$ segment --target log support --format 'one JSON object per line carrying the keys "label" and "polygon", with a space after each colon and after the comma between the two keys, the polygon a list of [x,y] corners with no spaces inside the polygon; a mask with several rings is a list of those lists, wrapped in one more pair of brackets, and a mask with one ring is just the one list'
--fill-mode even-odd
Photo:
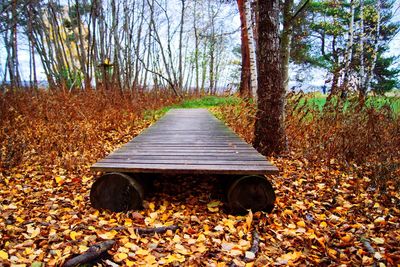
{"label": "log support", "polygon": [[271,184],[265,177],[261,176],[253,175],[245,176],[234,178],[231,183],[227,191],[227,204],[230,211],[235,214],[245,214],[250,208],[253,212],[258,211],[264,211],[269,213],[273,210],[275,199],[275,195],[274,190]]}
{"label": "log support", "polygon": [[108,173],[103,175],[96,180],[92,186],[90,193],[90,200],[93,207],[97,209],[106,209],[115,212],[120,212],[142,208],[142,204],[144,192],[143,186],[140,177],[131,176],[124,173],[118,173]]}

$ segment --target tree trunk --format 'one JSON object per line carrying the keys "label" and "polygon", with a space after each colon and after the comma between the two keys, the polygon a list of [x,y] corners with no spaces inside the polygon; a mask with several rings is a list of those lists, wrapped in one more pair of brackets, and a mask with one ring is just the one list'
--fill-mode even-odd
{"label": "tree trunk", "polygon": [[352,0],[350,2],[350,12],[351,14],[349,26],[348,39],[346,51],[344,61],[345,65],[343,71],[344,74],[342,88],[342,92],[344,92],[348,90],[348,86],[350,73],[350,64],[352,60],[353,43],[354,37],[354,24],[355,6],[355,2],[356,1]]}
{"label": "tree trunk", "polygon": [[365,37],[364,26],[364,0],[360,0],[360,35],[360,74],[359,79],[360,87],[359,91],[361,96],[365,96],[366,92],[365,75],[365,67],[364,48]]}
{"label": "tree trunk", "polygon": [[81,19],[80,8],[80,1],[76,0],[75,1],[75,5],[78,23],[79,46],[80,50],[80,58],[79,56],[80,64],[80,68],[82,73],[84,77],[84,86],[85,90],[90,88],[90,78],[88,74],[86,66],[87,62],[86,51],[84,45],[84,37],[82,31],[82,27],[84,26]]}
{"label": "tree trunk", "polygon": [[248,37],[249,52],[250,68],[250,81],[251,91],[254,99],[257,100],[257,75],[256,48],[253,30],[252,11],[251,4],[251,0],[244,0],[245,10],[245,17],[247,29]]}
{"label": "tree trunk", "polygon": [[294,0],[285,0],[283,8],[283,30],[281,36],[280,50],[281,66],[283,85],[285,92],[287,92],[289,88],[289,68],[290,50],[292,39],[292,33],[293,29],[292,20],[292,11]]}
{"label": "tree trunk", "polygon": [[256,116],[254,145],[261,154],[268,155],[281,153],[286,149],[284,119],[285,94],[282,79],[279,52],[279,0],[272,0],[270,1],[260,1],[258,4],[258,13],[259,17],[258,32],[257,58],[258,72],[258,110]]}
{"label": "tree trunk", "polygon": [[378,45],[380,33],[381,23],[381,0],[377,0],[376,2],[375,9],[377,14],[376,17],[376,23],[374,41],[372,49],[371,65],[368,70],[365,83],[367,93],[371,88],[371,82],[377,59],[378,51]]}
{"label": "tree trunk", "polygon": [[197,23],[197,16],[196,12],[197,6],[197,0],[194,1],[193,18],[193,26],[195,42],[194,61],[195,59],[195,80],[196,84],[195,93],[197,95],[199,95],[200,91],[199,84],[199,70],[200,66],[199,61],[199,46],[200,42],[199,39],[199,35]]}
{"label": "tree trunk", "polygon": [[185,15],[185,0],[181,0],[181,16],[180,21],[179,40],[179,45],[178,72],[178,84],[179,90],[183,90],[183,60],[182,56],[183,46],[182,42],[183,42],[184,19]]}
{"label": "tree trunk", "polygon": [[244,1],[242,0],[237,0],[238,7],[240,16],[241,26],[241,54],[242,58],[241,67],[241,78],[239,92],[242,97],[247,97],[251,96],[250,83],[250,64],[248,34],[247,30],[248,30],[246,19]]}

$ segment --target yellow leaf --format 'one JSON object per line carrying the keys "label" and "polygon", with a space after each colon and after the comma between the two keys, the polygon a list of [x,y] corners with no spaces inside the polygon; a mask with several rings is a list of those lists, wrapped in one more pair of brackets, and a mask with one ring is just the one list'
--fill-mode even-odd
{"label": "yellow leaf", "polygon": [[57,176],[56,175],[55,180],[58,185],[61,185],[63,183],[64,179],[65,178],[61,176]]}
{"label": "yellow leaf", "polygon": [[207,249],[204,245],[200,244],[202,245],[198,245],[196,249],[197,252],[204,253]]}
{"label": "yellow leaf", "polygon": [[305,222],[303,221],[299,221],[296,223],[298,227],[300,227],[305,228],[306,226]]}
{"label": "yellow leaf", "polygon": [[382,238],[377,237],[379,238],[371,238],[372,241],[377,244],[381,245],[385,243],[385,240]]}
{"label": "yellow leaf", "polygon": [[346,242],[347,242],[351,241],[352,237],[350,234],[347,234],[341,238],[341,241]]}
{"label": "yellow leaf", "polygon": [[132,220],[128,218],[128,219],[125,220],[124,225],[124,226],[128,226],[128,227],[132,226]]}
{"label": "yellow leaf", "polygon": [[214,208],[222,205],[223,204],[219,201],[213,201],[207,204],[208,209],[209,208]]}
{"label": "yellow leaf", "polygon": [[283,255],[282,255],[277,259],[278,263],[288,263],[290,261],[294,262],[299,259],[299,258],[302,254],[302,252],[294,251],[292,252],[287,253]]}
{"label": "yellow leaf", "polygon": [[126,266],[130,267],[134,266],[135,262],[133,261],[131,261],[127,259],[125,262]]}
{"label": "yellow leaf", "polygon": [[118,262],[120,262],[128,258],[128,255],[125,253],[118,253],[114,255],[114,259]]}
{"label": "yellow leaf", "polygon": [[333,257],[336,257],[337,253],[337,251],[333,249],[328,248],[330,249],[328,249],[328,254]]}
{"label": "yellow leaf", "polygon": [[70,232],[70,237],[72,240],[76,240],[77,232],[73,231]]}
{"label": "yellow leaf", "polygon": [[234,224],[235,222],[231,220],[227,220],[225,224],[226,227],[227,225],[229,229],[231,233],[232,233],[236,232],[237,228],[235,228]]}
{"label": "yellow leaf", "polygon": [[198,239],[197,237],[197,242],[203,242],[207,239],[206,238],[204,234],[199,234]]}
{"label": "yellow leaf", "polygon": [[34,228],[33,226],[29,225],[27,227],[27,231],[30,235],[31,240],[32,239],[39,235],[40,233],[40,228],[38,227]]}
{"label": "yellow leaf", "polygon": [[286,210],[283,211],[283,214],[286,215],[286,214],[289,215],[293,215],[293,211],[291,210],[286,209]]}
{"label": "yellow leaf", "polygon": [[179,254],[171,254],[173,255],[169,255],[166,259],[168,264],[169,263],[172,263],[176,261],[181,262],[181,263],[185,261],[185,257],[183,255]]}
{"label": "yellow leaf", "polygon": [[117,231],[113,230],[102,234],[98,234],[99,237],[105,239],[113,239],[117,233]]}
{"label": "yellow leaf", "polygon": [[182,245],[180,244],[176,244],[175,247],[175,251],[181,254],[185,254],[184,255],[190,254],[189,253],[186,248]]}
{"label": "yellow leaf", "polygon": [[218,212],[219,210],[219,208],[217,207],[212,208],[214,207],[207,207],[210,212]]}
{"label": "yellow leaf", "polygon": [[149,209],[153,211],[155,210],[155,204],[152,202],[150,202],[149,205]]}
{"label": "yellow leaf", "polygon": [[3,250],[0,250],[0,259],[4,260],[8,260],[8,253]]}
{"label": "yellow leaf", "polygon": [[83,253],[87,251],[88,249],[88,247],[84,245],[79,245],[79,249],[80,253]]}
{"label": "yellow leaf", "polygon": [[253,220],[253,214],[251,210],[249,210],[249,212],[247,216],[246,217],[246,226],[244,230],[245,230],[245,234],[246,233],[251,229],[251,225]]}
{"label": "yellow leaf", "polygon": [[148,251],[143,249],[140,249],[136,251],[135,254],[138,255],[144,256],[149,254],[149,252]]}
{"label": "yellow leaf", "polygon": [[324,221],[320,223],[320,227],[323,228],[327,227],[327,223]]}
{"label": "yellow leaf", "polygon": [[148,255],[144,258],[144,259],[147,265],[154,264],[157,262],[156,259],[156,257],[150,254]]}
{"label": "yellow leaf", "polygon": [[129,242],[128,242],[124,244],[124,248],[125,247],[133,251],[137,251],[139,248],[137,245]]}

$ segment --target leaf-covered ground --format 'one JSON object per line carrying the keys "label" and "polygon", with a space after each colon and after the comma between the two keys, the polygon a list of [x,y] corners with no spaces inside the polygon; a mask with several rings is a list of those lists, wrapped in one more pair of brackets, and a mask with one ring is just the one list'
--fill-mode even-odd
{"label": "leaf-covered ground", "polygon": [[[80,158],[83,152],[68,152],[68,144],[54,156],[52,165],[43,166],[43,155],[25,149],[21,163],[9,168],[2,167],[0,177],[0,265],[7,266],[49,266],[60,265],[72,256],[83,253],[93,244],[111,239],[117,242],[110,251],[110,257],[98,263],[103,265],[138,266],[166,265],[217,266],[313,265],[318,266],[357,265],[398,266],[400,262],[400,195],[389,185],[384,196],[373,188],[368,177],[355,178],[343,171],[333,162],[328,167],[311,165],[308,161],[290,156],[270,159],[281,169],[280,175],[270,177],[277,194],[276,206],[271,214],[257,213],[240,216],[228,215],[223,205],[223,188],[218,177],[203,176],[155,177],[153,191],[146,197],[145,208],[141,211],[122,213],[113,213],[90,208],[89,191],[96,175],[88,170],[90,165],[106,151],[113,149],[145,128],[148,124],[142,116],[137,116],[130,128],[111,128],[98,139],[108,148],[99,148],[98,144],[85,146],[85,159],[78,168],[65,165],[64,159]],[[160,234],[140,235],[135,232],[135,228],[149,228],[176,224],[180,229]],[[259,252],[255,255],[249,252],[252,242],[252,234],[255,229],[260,235]],[[52,122],[44,122],[30,134],[34,136],[52,129]],[[12,120],[15,126],[29,120],[29,115],[22,113]],[[119,117],[121,126],[133,118],[127,115]],[[47,132],[50,139],[55,133]],[[7,144],[2,142],[3,152]],[[245,255],[249,260],[243,261]]]}

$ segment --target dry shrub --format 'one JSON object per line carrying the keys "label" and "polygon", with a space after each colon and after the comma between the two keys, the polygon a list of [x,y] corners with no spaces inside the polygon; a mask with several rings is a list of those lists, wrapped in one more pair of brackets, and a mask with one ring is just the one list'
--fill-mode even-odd
{"label": "dry shrub", "polygon": [[23,165],[39,165],[43,168],[51,169],[56,166],[68,169],[80,169],[86,167],[112,150],[117,146],[126,142],[136,135],[152,121],[143,119],[144,110],[154,110],[177,102],[176,98],[162,91],[155,91],[148,93],[136,94],[126,93],[122,94],[116,91],[96,91],[90,90],[76,93],[69,93],[49,91],[33,91],[11,92],[0,95],[0,171],[5,171]]}
{"label": "dry shrub", "polygon": [[[288,145],[290,156],[316,164],[353,172],[357,175],[369,177],[380,186],[385,186],[387,181],[394,184],[398,187],[400,183],[400,117],[394,113],[389,104],[379,108],[369,105],[361,104],[358,97],[352,95],[345,101],[338,101],[334,99],[324,106],[322,110],[316,105],[314,95],[300,93],[296,94],[289,94],[287,98],[286,121],[286,129]],[[246,100],[235,106],[225,106],[218,109],[219,116],[243,138],[248,142],[252,141],[254,128],[255,114],[256,110],[255,105]]]}
{"label": "dry shrub", "polygon": [[214,114],[220,119],[222,120],[242,138],[248,143],[252,143],[254,136],[254,126],[257,108],[251,100],[240,100],[235,104],[219,106],[219,107],[213,109]]}
{"label": "dry shrub", "polygon": [[400,153],[400,118],[392,109],[389,102],[380,108],[360,100],[358,96],[350,96],[344,101],[334,98],[321,109],[313,104],[313,96],[300,93],[289,95],[288,100],[286,121],[287,125],[287,132],[290,150],[299,153],[312,162],[334,165],[344,169],[354,171],[360,175],[368,176],[384,187],[386,181],[394,181],[399,187]]}

